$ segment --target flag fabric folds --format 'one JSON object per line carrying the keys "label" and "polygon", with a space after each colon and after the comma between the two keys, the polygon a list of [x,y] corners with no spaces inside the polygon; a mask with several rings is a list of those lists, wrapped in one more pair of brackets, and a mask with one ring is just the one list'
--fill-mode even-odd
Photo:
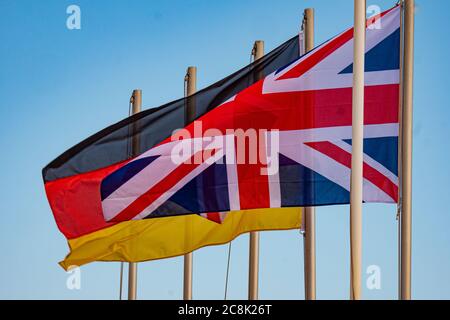
{"label": "flag fabric folds", "polygon": [[[291,39],[251,65],[193,96],[137,114],[99,132],[66,152],[49,164],[43,171],[46,193],[59,228],[69,240],[71,253],[62,264],[65,268],[71,263],[79,265],[92,261],[139,261],[179,255],[206,245],[227,242],[241,233],[256,230],[290,229],[300,227],[300,211],[294,207],[348,204],[350,196],[352,76],[353,68],[353,29],[350,28],[300,58],[297,37]],[[397,203],[398,199],[398,136],[400,29],[400,10],[397,6],[367,21],[366,39],[363,200],[367,202]],[[185,105],[194,103],[196,107],[196,120],[185,125]],[[130,144],[134,137],[139,137],[138,152],[130,156]],[[217,225],[201,216],[223,223]]]}
{"label": "flag fabric folds", "polygon": [[71,251],[60,265],[66,270],[72,265],[80,266],[93,261],[124,261],[135,262],[173,257],[188,253],[208,245],[219,245],[229,242],[241,234],[252,231],[297,229],[301,227],[301,210],[292,208],[268,209],[230,212],[221,225],[196,215],[171,216],[162,218],[123,222],[107,228],[76,238],[68,240]]}
{"label": "flag fabric folds", "polygon": [[[349,203],[352,138],[353,29],[349,29],[308,54],[269,75],[202,116],[161,143],[108,173],[101,183],[101,204],[104,218],[108,221],[124,221],[201,212],[215,212],[270,208],[316,206]],[[364,202],[396,203],[398,199],[397,148],[398,139],[400,26],[399,6],[369,21],[367,28],[366,59],[363,195]]]}
{"label": "flag fabric folds", "polygon": [[[58,227],[69,241],[70,253],[61,264],[65,269],[71,265],[80,265],[94,261],[141,261],[165,258],[180,255],[208,245],[225,243],[242,233],[260,230],[282,230],[299,228],[301,224],[301,210],[297,208],[288,208],[280,210],[255,210],[234,212],[229,216],[224,212],[200,213],[201,217],[195,214],[121,223],[106,222],[103,216],[101,205],[100,183],[110,172],[120,167],[131,159],[131,145],[136,132],[139,132],[138,155],[153,147],[171,135],[174,130],[184,126],[185,118],[185,107],[195,99],[196,117],[201,116],[256,82],[259,76],[265,76],[296,59],[299,55],[298,40],[297,36],[290,39],[260,59],[229,76],[189,97],[172,102],[160,107],[149,109],[130,117],[95,134],[62,154],[43,169],[43,175],[46,193]],[[224,223],[219,226],[216,222]]]}

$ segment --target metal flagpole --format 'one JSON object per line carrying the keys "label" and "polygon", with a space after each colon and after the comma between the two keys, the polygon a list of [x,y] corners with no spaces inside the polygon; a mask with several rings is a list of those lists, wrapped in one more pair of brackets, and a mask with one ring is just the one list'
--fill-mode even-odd
{"label": "metal flagpole", "polygon": [[[128,286],[128,300],[136,300],[137,294],[137,263],[133,262],[129,263]],[[142,101],[142,91],[139,89],[134,89],[132,95],[131,99],[132,105],[132,115],[139,113],[141,111]],[[133,134],[132,141],[132,156],[136,156],[140,149],[140,142],[138,132],[139,128],[135,126],[132,129]]]}
{"label": "metal flagpole", "polygon": [[405,0],[403,4],[404,12],[404,45],[403,68],[403,80],[402,84],[403,92],[402,133],[401,132],[402,142],[402,172],[401,187],[402,197],[400,221],[401,227],[401,251],[400,298],[403,300],[411,300],[411,250],[412,232],[411,228],[412,220],[412,130],[413,104],[413,81],[414,47],[414,0]]}
{"label": "metal flagpole", "polygon": [[[259,232],[250,232],[249,249],[249,281],[248,296],[249,300],[258,300],[258,289],[259,267]],[[252,53],[255,60],[260,59],[264,54],[264,41],[255,41]],[[263,76],[263,74],[258,74],[257,76],[260,80]]]}
{"label": "metal flagpole", "polygon": [[120,262],[120,276],[119,281],[120,279],[119,286],[119,300],[122,300],[123,284],[123,272],[124,262]]}
{"label": "metal flagpole", "polygon": [[[305,207],[303,213],[304,211],[304,267],[305,289],[305,300],[316,300],[316,271],[315,248],[315,207]],[[314,9],[309,8],[304,11],[303,29],[305,40],[305,54],[314,48]]]}
{"label": "metal flagpole", "polygon": [[351,300],[357,300],[361,299],[361,276],[362,254],[362,208],[363,194],[362,190],[363,182],[362,176],[363,172],[363,137],[364,115],[364,77],[365,55],[366,6],[366,0],[354,0],[354,60],[353,81],[352,104],[352,149],[350,197],[350,231],[351,253]]}
{"label": "metal flagpole", "polygon": [[[183,300],[192,300],[192,289],[193,267],[193,253],[191,252],[184,255],[184,270],[183,293]],[[185,96],[188,97],[192,95],[196,92],[196,79],[197,69],[193,66],[188,67],[185,79],[186,85],[186,89]],[[195,101],[192,99],[187,99],[187,103],[185,113],[186,124],[195,120],[196,110]],[[187,226],[188,229],[190,226]]]}
{"label": "metal flagpole", "polygon": [[397,225],[398,237],[398,299],[401,299],[401,218],[402,190],[401,186],[402,176],[402,149],[401,147],[403,139],[402,138],[402,129],[403,97],[403,64],[404,56],[403,58],[404,50],[404,26],[403,28],[404,22],[403,12],[404,7],[403,0],[399,0],[399,4],[401,9],[400,16],[400,46],[399,57],[400,55],[399,64],[399,99],[398,118],[399,123],[398,146],[398,177],[399,185],[398,196],[399,198],[397,206],[397,213],[396,218],[398,226]]}

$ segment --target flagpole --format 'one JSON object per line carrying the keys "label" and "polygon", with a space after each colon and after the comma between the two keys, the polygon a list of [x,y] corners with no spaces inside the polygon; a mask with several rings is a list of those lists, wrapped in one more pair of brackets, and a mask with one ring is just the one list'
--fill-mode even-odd
{"label": "flagpole", "polygon": [[366,4],[366,0],[354,0],[354,53],[353,76],[352,107],[352,147],[351,170],[350,199],[350,231],[351,253],[351,300],[361,300],[361,277],[362,255],[362,212],[363,190],[363,143],[364,109],[364,77],[365,55]]}
{"label": "flagpole", "polygon": [[[137,263],[133,262],[129,263],[128,286],[128,300],[136,300],[137,296]],[[142,90],[138,89],[133,90],[131,101],[132,103],[132,115],[139,113],[141,111],[142,101]],[[140,141],[136,131],[140,130],[136,127],[133,127],[132,148],[132,156],[134,157],[140,151],[139,145]]]}
{"label": "flagpole", "polygon": [[398,118],[399,125],[398,136],[398,146],[397,151],[398,165],[398,176],[399,186],[398,193],[397,214],[396,216],[398,233],[397,238],[398,248],[398,299],[401,300],[401,273],[401,227],[401,214],[402,192],[401,182],[403,181],[402,178],[402,135],[403,93],[403,76],[404,44],[404,15],[403,17],[404,9],[404,5],[403,0],[399,0],[400,10],[400,31],[399,72],[399,95]]}
{"label": "flagpole", "polygon": [[[192,300],[192,289],[193,267],[193,253],[191,252],[184,255],[184,269],[183,292],[183,300]],[[188,97],[192,95],[196,92],[196,83],[197,69],[193,66],[188,67],[185,79],[186,83],[186,89],[185,96]],[[195,102],[187,98],[187,103],[185,113],[186,124],[191,122],[195,120],[196,110]],[[187,241],[189,241],[190,235],[188,231],[187,237],[188,237]],[[190,228],[189,224],[186,228]]]}
{"label": "flagpole", "polygon": [[[315,245],[315,207],[306,207],[304,210],[304,267],[305,289],[305,300],[316,300],[316,268]],[[303,27],[305,42],[305,54],[314,48],[314,9],[308,7],[304,12]]]}
{"label": "flagpole", "polygon": [[[250,232],[249,249],[249,277],[248,300],[258,300],[258,291],[259,269],[259,232]],[[252,53],[255,61],[263,57],[264,53],[264,41],[255,41]],[[263,76],[263,74],[258,74],[257,76],[260,80]]]}
{"label": "flagpole", "polygon": [[402,199],[400,220],[401,228],[401,251],[400,298],[403,300],[411,300],[411,270],[412,232],[411,228],[412,220],[412,128],[413,106],[413,78],[414,56],[414,0],[405,0],[403,4],[404,12],[404,46],[403,69],[403,80],[402,84],[403,94],[402,131],[401,135],[402,139],[402,168],[401,185]]}

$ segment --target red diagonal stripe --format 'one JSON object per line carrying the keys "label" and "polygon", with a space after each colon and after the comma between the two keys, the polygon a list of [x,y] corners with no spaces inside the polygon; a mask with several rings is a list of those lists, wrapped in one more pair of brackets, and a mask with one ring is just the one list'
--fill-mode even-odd
{"label": "red diagonal stripe", "polygon": [[[349,41],[353,38],[354,30],[355,29],[351,28],[346,31],[342,34],[329,42],[306,58],[306,59],[277,79],[278,80],[282,80],[294,78],[298,78],[314,67],[318,63],[330,55],[336,50]],[[379,19],[394,9],[394,8],[388,10],[367,20],[366,23],[366,27],[375,23]]]}
{"label": "red diagonal stripe", "polygon": [[351,39],[353,38],[353,29],[349,29],[339,36],[333,40],[323,46],[309,56],[296,66],[277,79],[278,80],[282,80],[296,78],[300,77],[308,71],[318,63],[330,55],[336,50]]}
{"label": "red diagonal stripe", "polygon": [[[195,163],[196,156],[204,152],[200,151],[195,154],[187,161],[180,165],[162,180],[139,197],[127,207],[114,217],[110,221],[117,222],[130,220],[147,208],[151,204],[165,193],[169,191],[172,187],[188,174],[202,164],[200,163]],[[203,163],[207,159],[213,156],[216,152],[216,150],[212,150],[208,152],[203,153]]]}
{"label": "red diagonal stripe", "polygon": [[[396,203],[398,200],[398,186],[390,180],[377,170],[370,166],[364,162],[363,165],[363,177],[375,185],[392,198]],[[324,154],[341,164],[351,169],[351,154],[335,145],[327,141],[322,142],[315,142],[307,143],[305,144]]]}

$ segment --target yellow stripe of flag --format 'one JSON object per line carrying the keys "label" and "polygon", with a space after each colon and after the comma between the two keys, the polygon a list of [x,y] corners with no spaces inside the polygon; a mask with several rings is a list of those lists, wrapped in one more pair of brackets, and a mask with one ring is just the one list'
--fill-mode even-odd
{"label": "yellow stripe of flag", "polygon": [[279,209],[264,209],[230,212],[221,225],[196,215],[176,216],[124,222],[111,227],[69,240],[70,252],[60,264],[66,270],[71,266],[79,266],[96,261],[115,261],[138,262],[173,257],[185,254],[205,246],[223,244],[228,242],[240,235],[251,231],[296,229],[301,227],[301,208],[283,208]]}

